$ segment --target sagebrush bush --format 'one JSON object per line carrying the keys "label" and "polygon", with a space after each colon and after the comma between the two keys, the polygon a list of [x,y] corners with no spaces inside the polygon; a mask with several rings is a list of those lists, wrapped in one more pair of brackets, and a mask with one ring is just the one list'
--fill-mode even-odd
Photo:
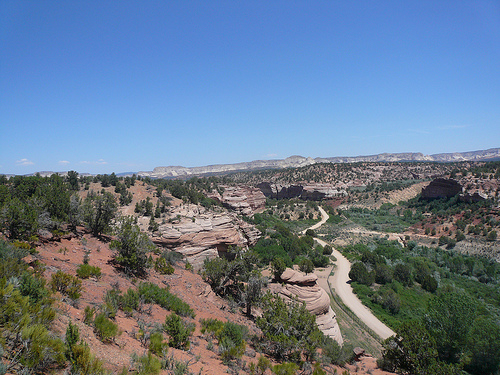
{"label": "sagebrush bush", "polygon": [[84,310],[84,323],[89,325],[92,324],[93,324],[95,312],[95,307],[86,306]]}
{"label": "sagebrush bush", "polygon": [[195,315],[193,309],[184,301],[175,295],[169,292],[168,288],[162,288],[152,283],[144,282],[138,285],[137,291],[139,295],[145,303],[153,303],[157,304],[163,308],[170,310],[181,316],[194,318]]}
{"label": "sagebrush bush", "polygon": [[159,332],[154,332],[150,335],[148,349],[154,354],[158,355],[159,356],[164,356],[168,351],[168,343],[164,341],[163,333]]}
{"label": "sagebrush bush", "polygon": [[104,342],[109,342],[114,341],[115,337],[119,334],[118,325],[114,323],[109,319],[108,319],[104,313],[98,313],[94,320],[94,330],[98,337]]}
{"label": "sagebrush bush", "polygon": [[158,375],[160,372],[162,366],[160,360],[156,357],[150,352],[148,352],[147,355],[139,357],[136,354],[132,355],[132,361],[136,370],[133,374],[140,375]]}
{"label": "sagebrush bush", "polygon": [[50,284],[52,291],[57,291],[66,296],[74,300],[80,298],[83,289],[81,280],[76,277],[58,270],[56,273],[52,274],[51,280]]}
{"label": "sagebrush bush", "polygon": [[76,272],[78,277],[82,279],[87,279],[92,276],[93,277],[100,278],[101,276],[101,270],[100,268],[96,266],[92,266],[86,263],[82,263],[84,264],[79,265]]}
{"label": "sagebrush bush", "polygon": [[170,336],[169,345],[176,348],[181,349],[188,350],[190,346],[189,338],[191,334],[194,330],[194,325],[190,324],[184,322],[180,316],[175,313],[172,313],[166,317],[164,328],[165,332]]}
{"label": "sagebrush bush", "polygon": [[155,271],[159,273],[164,275],[168,275],[173,274],[175,270],[173,266],[169,263],[162,257],[160,257],[156,259],[154,267]]}
{"label": "sagebrush bush", "polygon": [[232,359],[239,358],[243,355],[246,344],[245,340],[248,333],[248,327],[229,322],[225,322],[215,319],[208,319],[206,320],[202,319],[201,322],[202,326],[201,331],[203,333],[209,333],[218,339],[219,347],[219,352],[224,362]]}

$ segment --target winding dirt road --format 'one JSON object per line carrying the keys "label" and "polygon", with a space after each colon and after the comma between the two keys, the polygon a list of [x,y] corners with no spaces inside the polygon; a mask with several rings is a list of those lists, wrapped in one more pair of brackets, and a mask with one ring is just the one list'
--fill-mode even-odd
{"label": "winding dirt road", "polygon": [[[373,331],[383,339],[385,339],[396,334],[388,327],[372,314],[368,308],[364,306],[354,293],[350,283],[349,273],[351,264],[338,250],[334,249],[332,254],[337,259],[335,272],[333,276],[329,276],[330,272],[333,267],[329,267],[321,272],[316,272],[318,275],[318,282],[322,288],[328,291],[329,287],[328,282],[346,306],[347,306]],[[322,217],[322,221],[307,229],[316,229],[326,222],[330,216],[319,206]],[[323,246],[328,244],[319,238],[314,239]]]}

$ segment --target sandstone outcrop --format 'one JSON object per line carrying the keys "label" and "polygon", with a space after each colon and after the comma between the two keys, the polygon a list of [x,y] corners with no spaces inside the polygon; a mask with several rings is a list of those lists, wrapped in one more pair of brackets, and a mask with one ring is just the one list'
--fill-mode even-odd
{"label": "sandstone outcrop", "polygon": [[288,300],[295,299],[301,302],[305,302],[307,310],[316,316],[316,322],[320,330],[327,336],[332,338],[342,345],[343,341],[338,324],[336,320],[335,314],[330,305],[330,299],[326,291],[317,284],[317,276],[313,273],[307,274],[287,268],[280,278],[285,283],[279,293],[281,297]]}
{"label": "sandstone outcrop", "polygon": [[312,200],[317,201],[325,199],[331,199],[337,197],[346,195],[345,190],[340,189],[332,184],[319,183],[299,185],[292,185],[278,184],[266,182],[262,182],[257,185],[257,189],[258,187],[266,197],[274,199],[285,199],[300,198],[306,200]]}
{"label": "sandstone outcrop", "polygon": [[259,188],[248,186],[240,185],[238,186],[221,186],[224,190],[222,196],[216,191],[207,195],[210,197],[218,200],[226,207],[243,215],[249,216],[257,212],[264,210],[266,201],[266,197]]}
{"label": "sandstone outcrop", "polygon": [[453,179],[437,178],[430,183],[427,187],[422,190],[421,197],[426,199],[449,198],[461,193],[462,193],[463,189],[459,182]]}
{"label": "sandstone outcrop", "polygon": [[475,193],[470,193],[460,194],[459,196],[459,200],[463,202],[471,203],[480,202],[484,201],[488,199],[488,197],[485,193],[481,192],[473,192]]}
{"label": "sandstone outcrop", "polygon": [[200,269],[205,259],[212,259],[227,251],[230,246],[236,246],[247,247],[255,244],[261,233],[252,226],[233,215],[225,213],[206,212],[190,218],[182,218],[177,222],[162,224],[159,228],[160,235],[153,238],[153,242],[160,246],[170,249],[185,255],[188,261],[192,264],[195,269]]}

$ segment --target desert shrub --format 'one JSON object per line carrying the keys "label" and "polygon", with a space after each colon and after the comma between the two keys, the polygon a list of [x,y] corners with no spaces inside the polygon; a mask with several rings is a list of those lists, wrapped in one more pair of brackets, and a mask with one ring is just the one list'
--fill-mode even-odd
{"label": "desert shrub", "polygon": [[98,375],[106,373],[103,368],[103,362],[91,354],[90,349],[87,344],[82,341],[78,343],[80,339],[78,327],[70,322],[67,328],[65,339],[67,348],[66,351],[66,358],[71,362],[71,372],[75,374],[86,375]]}
{"label": "desert shrub", "polygon": [[168,288],[162,288],[153,283],[145,282],[140,284],[137,289],[138,295],[142,298],[145,303],[153,303],[157,304],[163,308],[170,310],[181,316],[194,318],[195,315],[193,309],[184,301],[175,295],[169,292]]}
{"label": "desert shrub", "polygon": [[335,340],[328,336],[324,336],[321,345],[322,351],[322,355],[321,360],[325,363],[329,363],[341,366],[343,366],[352,360],[354,355],[352,345],[348,344],[344,344],[344,346],[340,346]]}
{"label": "desert shrub", "polygon": [[84,341],[72,347],[72,359],[71,363],[72,367],[72,373],[82,375],[96,375],[107,374],[103,366],[103,362],[92,354],[88,345]]}
{"label": "desert shrub", "polygon": [[156,259],[154,267],[155,271],[156,271],[161,274],[165,275],[169,275],[174,273],[174,268],[169,262],[168,264],[164,257],[160,257]]}
{"label": "desert shrub", "polygon": [[86,306],[84,310],[84,323],[88,325],[93,324],[95,312],[95,307]]}
{"label": "desert shrub", "polygon": [[132,361],[135,368],[134,374],[139,375],[158,375],[161,370],[161,361],[150,352],[148,352],[147,355],[139,357],[135,353],[132,356]]}
{"label": "desert shrub", "polygon": [[121,305],[121,292],[117,289],[113,288],[113,289],[107,291],[104,297],[104,304],[100,308],[101,312],[105,313],[106,317],[111,318],[115,318],[117,312]]}
{"label": "desert shrub", "polygon": [[209,333],[217,338],[219,345],[219,352],[224,362],[233,359],[241,357],[244,352],[246,343],[245,339],[248,333],[248,327],[229,322],[225,322],[215,319],[211,319],[203,320],[202,318],[201,323],[202,327],[200,332],[204,333]]}
{"label": "desert shrub", "polygon": [[83,289],[81,280],[76,277],[58,270],[55,274],[52,274],[51,280],[50,284],[52,291],[57,291],[66,296],[74,300],[78,299],[81,295],[82,289]]}
{"label": "desert shrub", "polygon": [[231,359],[240,358],[243,354],[246,346],[245,337],[248,331],[247,327],[236,324],[231,322],[224,323],[224,327],[220,334],[218,338],[219,342],[219,351],[222,358],[224,362],[225,362]]}
{"label": "desert shrub", "polygon": [[43,324],[32,324],[24,327],[21,332],[21,339],[23,343],[22,353],[19,360],[20,364],[33,372],[46,372],[49,366],[55,363],[62,365],[65,361],[65,350],[64,343],[60,339],[53,336]]}
{"label": "desert shrub", "polygon": [[94,330],[97,336],[104,342],[109,342],[114,341],[115,337],[119,334],[118,325],[114,323],[109,319],[107,317],[105,313],[100,313],[95,316],[94,322]]}
{"label": "desert shrub", "polygon": [[294,303],[287,304],[280,298],[268,293],[262,298],[262,316],[257,319],[257,325],[262,331],[264,335],[264,350],[272,354],[279,359],[289,359],[300,360],[301,353],[305,355],[306,359],[311,358],[321,340],[322,334],[315,323],[315,317],[308,312],[304,304]]}
{"label": "desert shrub", "polygon": [[170,339],[169,341],[169,345],[176,348],[185,350],[189,349],[190,345],[189,338],[195,327],[191,325],[184,322],[180,316],[175,313],[172,313],[166,317],[164,328],[165,332],[169,335]]}
{"label": "desert shrub", "polygon": [[299,367],[297,364],[288,362],[284,362],[284,363],[272,366],[272,372],[277,375],[295,375],[299,369]]}
{"label": "desert shrub", "polygon": [[49,297],[50,293],[48,289],[45,288],[46,282],[42,277],[37,277],[31,273],[25,272],[21,275],[20,280],[19,291],[23,296],[27,296],[30,298],[30,302],[35,303],[40,302]]}
{"label": "desert shrub", "polygon": [[101,276],[101,270],[100,268],[96,266],[92,266],[87,263],[86,263],[79,265],[76,272],[78,277],[82,279],[87,279],[92,276],[93,277],[100,278]]}
{"label": "desert shrub", "polygon": [[154,332],[150,334],[148,349],[154,354],[158,355],[159,356],[163,356],[167,353],[168,349],[168,343],[164,341],[163,333],[159,332]]}
{"label": "desert shrub", "polygon": [[286,268],[286,264],[282,257],[276,257],[271,263],[271,267],[273,274],[274,280],[278,281],[281,280],[281,276],[283,272],[284,272]]}
{"label": "desert shrub", "polygon": [[180,253],[173,251],[169,251],[167,250],[162,253],[161,258],[165,259],[166,262],[171,265],[174,266],[180,261],[183,259],[183,255]]}
{"label": "desert shrub", "polygon": [[140,297],[137,291],[134,290],[130,288],[121,296],[120,301],[120,306],[125,313],[130,314],[131,314],[133,310],[137,310],[139,307],[139,303]]}
{"label": "desert shrub", "polygon": [[145,275],[148,262],[147,254],[155,249],[154,245],[146,234],[142,232],[138,226],[134,224],[133,218],[123,218],[119,225],[117,232],[117,240],[112,241],[110,247],[118,251],[115,257],[116,261],[123,271],[127,274],[141,277]]}

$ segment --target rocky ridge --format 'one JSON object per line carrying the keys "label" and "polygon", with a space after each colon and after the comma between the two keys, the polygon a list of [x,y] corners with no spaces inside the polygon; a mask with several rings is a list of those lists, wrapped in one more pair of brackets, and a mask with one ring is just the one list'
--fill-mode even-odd
{"label": "rocky ridge", "polygon": [[410,161],[433,162],[479,161],[500,158],[500,148],[491,148],[493,149],[466,152],[444,153],[429,155],[425,155],[421,153],[385,153],[374,155],[348,157],[310,158],[312,157],[293,156],[279,160],[260,160],[231,164],[223,164],[198,167],[168,166],[155,167],[153,171],[142,171],[137,174],[141,176],[155,178],[169,178],[197,176],[223,174],[240,171],[248,171],[264,169],[296,168],[319,163],[346,163],[369,162],[403,162]]}

